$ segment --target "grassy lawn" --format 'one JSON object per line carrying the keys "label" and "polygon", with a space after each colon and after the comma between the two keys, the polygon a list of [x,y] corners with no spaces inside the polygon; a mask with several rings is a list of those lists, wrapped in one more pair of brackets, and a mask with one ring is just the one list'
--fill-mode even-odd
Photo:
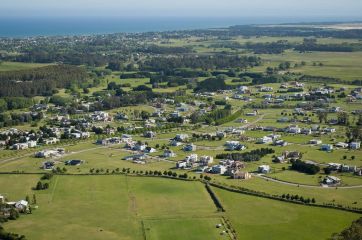
{"label": "grassy lawn", "polygon": [[307,198],[314,198],[319,203],[330,203],[341,204],[345,206],[358,207],[362,207],[362,193],[361,188],[348,189],[334,188],[321,188],[317,189],[297,187],[298,186],[281,185],[281,184],[254,177],[254,178],[245,181],[237,180],[226,179],[225,177],[217,176],[216,181],[232,186],[238,186],[253,190],[267,193],[272,194],[280,195],[285,194],[301,195]]}
{"label": "grassy lawn", "polygon": [[[220,218],[194,218],[188,219],[182,218],[184,219],[171,219],[149,220],[144,221],[146,232],[147,239],[151,240],[164,239],[184,240],[185,239],[191,240],[206,239],[229,239],[229,236],[227,234],[223,235],[219,234],[225,229],[217,228],[214,226],[221,223]],[[177,230],[175,232],[175,226],[178,226]]]}
{"label": "grassy lawn", "polygon": [[10,62],[1,62],[0,65],[0,72],[3,71],[9,71],[24,70],[34,68],[41,67],[49,65],[49,64],[30,63]]}
{"label": "grassy lawn", "polygon": [[[76,239],[143,239],[142,221],[146,219],[146,226],[152,234],[160,234],[158,239],[169,239],[168,236],[179,237],[188,235],[178,235],[178,232],[185,234],[189,231],[188,227],[192,224],[196,228],[198,221],[192,222],[195,215],[207,219],[200,227],[200,233],[208,232],[212,239],[217,239],[215,224],[221,222],[217,219],[215,206],[201,183],[178,181],[156,178],[143,178],[119,176],[56,176],[52,179],[50,188],[40,192],[36,192],[38,209],[34,211],[32,215],[23,216],[18,220],[6,224],[6,229],[26,235],[28,239],[64,239],[70,236]],[[18,179],[12,178],[19,184],[1,184],[0,192],[12,192],[14,185],[19,185],[23,189],[16,189],[15,199],[22,197],[21,191],[27,192],[40,176],[26,175],[18,175]],[[150,221],[161,217],[178,219],[179,221],[164,221],[160,220]],[[190,219],[188,224],[186,219],[184,224],[180,225],[180,218]],[[190,239],[203,239],[200,234],[195,233],[196,238]],[[162,231],[166,223],[169,232]]]}
{"label": "grassy lawn", "polygon": [[335,210],[319,208],[312,208],[304,206],[272,200],[234,193],[219,189],[214,188],[214,190],[223,204],[227,215],[238,233],[239,239],[276,239],[280,240],[285,239],[290,239],[292,235],[294,240],[311,239],[326,239],[331,236],[333,232],[339,232],[350,225],[351,221],[356,219],[361,215],[346,212],[342,212]]}

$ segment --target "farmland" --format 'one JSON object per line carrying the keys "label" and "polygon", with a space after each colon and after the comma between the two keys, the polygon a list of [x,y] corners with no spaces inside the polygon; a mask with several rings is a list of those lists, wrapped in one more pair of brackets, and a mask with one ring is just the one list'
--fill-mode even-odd
{"label": "farmland", "polygon": [[[15,39],[3,39],[0,43],[0,76],[2,83],[0,90],[0,221],[5,231],[23,235],[28,239],[127,239],[153,240],[176,239],[327,239],[351,225],[362,214],[362,87],[362,46],[358,31],[325,30],[316,26],[273,27],[259,26],[239,26],[221,29],[93,36],[78,36],[26,39],[21,44]],[[311,35],[306,36],[306,28]]]}
{"label": "farmland", "polygon": [[[21,217],[19,220],[5,224],[8,230],[27,235],[29,239],[46,239],[51,237],[61,239],[70,235],[75,236],[79,239],[143,239],[142,232],[150,239],[202,239],[206,236],[218,239],[223,228],[215,228],[217,224],[222,223],[222,217],[229,219],[236,230],[240,239],[263,239],[271,233],[278,239],[288,239],[289,234],[296,230],[305,233],[299,239],[307,239],[313,236],[319,239],[323,239],[332,233],[341,230],[359,215],[335,210],[315,208],[313,212],[307,207],[233,193],[222,190],[214,189],[225,208],[226,213],[218,212],[210,197],[201,183],[148,177],[104,176],[55,176],[51,181],[50,189],[39,193],[35,191],[39,207],[30,215]],[[30,194],[32,183],[38,175],[16,175],[8,176],[0,175],[2,183],[5,178],[8,184],[2,185],[1,192],[15,192],[8,197],[18,197],[21,192]],[[12,190],[14,180],[22,183],[23,189]],[[61,232],[59,226],[66,224]],[[221,239],[230,239],[225,234]]]}

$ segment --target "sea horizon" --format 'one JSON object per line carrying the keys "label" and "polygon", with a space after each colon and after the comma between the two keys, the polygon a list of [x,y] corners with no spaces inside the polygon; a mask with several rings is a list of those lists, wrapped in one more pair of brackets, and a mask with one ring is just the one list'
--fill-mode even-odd
{"label": "sea horizon", "polygon": [[0,38],[21,38],[41,36],[60,36],[83,35],[91,35],[121,33],[133,33],[150,32],[169,31],[188,30],[227,27],[237,25],[264,24],[273,24],[321,22],[360,22],[362,19],[350,18],[307,18],[279,17],[207,17],[148,17],[57,17],[30,17],[26,18],[4,17],[0,17]]}

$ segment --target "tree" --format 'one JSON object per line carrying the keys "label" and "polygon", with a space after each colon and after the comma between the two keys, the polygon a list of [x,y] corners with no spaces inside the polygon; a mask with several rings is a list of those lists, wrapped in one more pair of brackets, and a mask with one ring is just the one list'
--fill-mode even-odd
{"label": "tree", "polygon": [[42,190],[43,189],[43,185],[41,181],[38,181],[35,189],[38,190]]}
{"label": "tree", "polygon": [[318,112],[317,115],[320,123],[324,122],[325,124],[327,121],[328,113],[323,111],[324,112]]}
{"label": "tree", "polygon": [[347,112],[338,112],[337,117],[338,123],[342,125],[349,125],[349,117]]}
{"label": "tree", "polygon": [[34,194],[33,193],[33,198],[32,203],[35,204],[37,203],[36,195]]}

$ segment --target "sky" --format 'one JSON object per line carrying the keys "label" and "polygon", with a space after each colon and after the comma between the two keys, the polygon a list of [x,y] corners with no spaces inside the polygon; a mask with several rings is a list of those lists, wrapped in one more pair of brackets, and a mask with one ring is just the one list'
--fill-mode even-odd
{"label": "sky", "polygon": [[155,17],[212,17],[216,18],[233,17],[284,17],[293,18],[310,17],[322,19],[331,19],[346,18],[360,20],[362,19],[362,0],[10,0],[0,0],[0,16],[5,17],[67,17],[71,16],[92,17]]}

